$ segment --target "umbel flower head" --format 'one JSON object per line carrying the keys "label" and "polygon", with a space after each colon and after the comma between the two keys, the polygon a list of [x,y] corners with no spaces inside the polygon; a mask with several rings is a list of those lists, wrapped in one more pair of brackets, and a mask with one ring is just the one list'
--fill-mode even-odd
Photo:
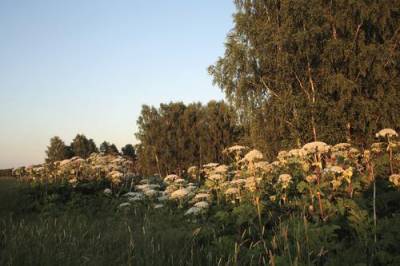
{"label": "umbel flower head", "polygon": [[302,149],[308,154],[317,153],[325,153],[329,151],[330,147],[330,146],[323,142],[317,141],[315,142],[313,142],[305,144]]}
{"label": "umbel flower head", "polygon": [[259,150],[253,149],[244,156],[243,161],[246,161],[252,163],[263,160],[263,155]]}
{"label": "umbel flower head", "polygon": [[190,191],[185,188],[184,188],[177,190],[172,193],[171,195],[171,199],[181,199],[186,197],[190,192]]}
{"label": "umbel flower head", "polygon": [[390,138],[394,137],[398,137],[398,133],[394,130],[390,128],[386,128],[381,130],[377,133],[376,132],[376,137],[379,138],[379,137],[384,138],[388,137]]}
{"label": "umbel flower head", "polygon": [[400,175],[398,174],[394,174],[390,176],[389,179],[389,180],[395,187],[400,188]]}
{"label": "umbel flower head", "polygon": [[287,188],[291,182],[292,178],[292,176],[288,174],[282,174],[279,176],[278,183],[282,185],[282,188]]}

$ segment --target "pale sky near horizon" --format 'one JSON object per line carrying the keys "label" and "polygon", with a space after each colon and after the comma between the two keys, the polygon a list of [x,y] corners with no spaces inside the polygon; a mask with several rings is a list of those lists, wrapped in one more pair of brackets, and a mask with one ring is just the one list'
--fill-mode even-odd
{"label": "pale sky near horizon", "polygon": [[46,148],[52,136],[59,135],[68,145],[77,133],[82,133],[99,144],[105,140],[115,143],[119,148],[128,143],[135,143],[136,122],[143,104],[158,105],[162,102],[179,101],[189,102],[198,101],[205,103],[212,99],[224,99],[220,89],[212,85],[212,79],[207,72],[207,67],[223,55],[226,35],[233,26],[232,17],[234,5],[232,0],[204,0],[198,1],[170,0],[141,1],[71,0],[0,0],[0,169],[43,162]]}

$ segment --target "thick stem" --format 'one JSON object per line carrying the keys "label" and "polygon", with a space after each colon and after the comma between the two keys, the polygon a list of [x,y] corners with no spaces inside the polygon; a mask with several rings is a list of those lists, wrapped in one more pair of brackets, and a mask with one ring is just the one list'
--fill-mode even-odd
{"label": "thick stem", "polygon": [[394,173],[393,166],[393,152],[391,148],[389,146],[389,157],[390,167],[391,175],[395,174]]}
{"label": "thick stem", "polygon": [[324,220],[324,216],[323,205],[321,198],[320,192],[317,192],[317,194],[319,205],[321,219]]}

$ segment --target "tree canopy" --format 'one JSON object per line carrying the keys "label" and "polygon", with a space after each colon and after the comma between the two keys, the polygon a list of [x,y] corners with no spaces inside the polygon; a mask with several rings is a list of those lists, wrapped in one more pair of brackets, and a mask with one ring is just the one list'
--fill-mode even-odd
{"label": "tree canopy", "polygon": [[245,127],[248,142],[272,156],[278,149],[289,145],[303,143],[315,139],[337,142],[346,140],[362,145],[371,140],[364,137],[373,135],[378,129],[388,126],[399,127],[400,85],[400,0],[379,1],[317,0],[235,0],[236,12],[234,16],[234,28],[228,35],[225,53],[209,70],[215,81],[225,93],[230,103],[236,107],[241,123]]}
{"label": "tree canopy", "polygon": [[47,148],[46,153],[47,157],[46,160],[47,162],[51,162],[63,160],[67,158],[67,147],[63,141],[57,136],[54,137],[50,139],[50,144]]}
{"label": "tree canopy", "polygon": [[179,173],[193,165],[197,166],[210,161],[220,161],[221,157],[221,151],[228,146],[237,141],[240,137],[240,128],[237,126],[236,115],[233,109],[223,102],[212,101],[205,106],[198,103],[194,103],[187,105],[180,102],[165,104],[161,104],[159,108],[143,105],[141,115],[138,120],[138,131],[135,136],[140,142],[136,148],[138,156],[138,160],[141,170],[145,174],[152,174],[157,173],[164,175],[171,173]]}
{"label": "tree canopy", "polygon": [[74,155],[83,158],[87,158],[92,153],[97,153],[98,149],[96,145],[92,139],[87,139],[86,135],[81,134],[77,134],[75,138],[73,140],[71,144],[72,150]]}
{"label": "tree canopy", "polygon": [[100,145],[100,152],[104,154],[114,154],[112,155],[120,154],[118,149],[115,144],[110,144],[109,142],[105,141]]}
{"label": "tree canopy", "polygon": [[123,155],[133,160],[137,159],[136,158],[136,152],[134,146],[131,144],[127,144],[121,149],[122,155]]}

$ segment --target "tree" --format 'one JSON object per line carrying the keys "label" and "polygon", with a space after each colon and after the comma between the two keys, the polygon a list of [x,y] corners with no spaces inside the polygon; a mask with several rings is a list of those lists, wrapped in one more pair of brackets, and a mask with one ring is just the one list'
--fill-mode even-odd
{"label": "tree", "polygon": [[143,106],[141,115],[138,120],[138,130],[136,137],[140,142],[136,148],[139,167],[142,173],[150,175],[156,173],[163,175],[171,173],[176,173],[181,174],[184,170],[193,165],[199,166],[208,162],[221,160],[221,153],[223,149],[239,140],[241,133],[236,123],[236,115],[233,109],[223,102],[218,102],[212,101],[206,106],[196,103],[186,105],[180,102],[176,103],[163,104],[157,109],[153,107]]}
{"label": "tree", "polygon": [[89,139],[88,142],[88,144],[89,154],[94,153],[99,153],[99,149],[98,149],[96,144],[95,143],[93,139]]}
{"label": "tree", "polygon": [[46,161],[48,162],[52,162],[64,160],[66,157],[66,146],[64,142],[57,136],[54,137],[50,139],[50,144],[47,148],[46,153],[47,156]]}
{"label": "tree", "polygon": [[74,153],[72,147],[68,145],[69,146],[65,146],[65,159],[69,159],[73,157],[74,155]]}
{"label": "tree", "polygon": [[101,143],[100,148],[101,149],[99,149],[101,153],[106,154],[109,150],[110,145],[107,141],[103,141],[105,142]]}
{"label": "tree", "polygon": [[126,144],[121,150],[123,155],[133,160],[137,159],[136,158],[136,154],[134,146],[131,144]]}
{"label": "tree", "polygon": [[107,155],[111,155],[109,154],[115,155],[119,154],[118,148],[117,148],[115,144],[110,144],[109,142],[105,141],[100,145],[100,152]]}
{"label": "tree", "polygon": [[111,144],[107,153],[109,154],[116,155],[120,154],[118,149],[115,144]]}
{"label": "tree", "polygon": [[73,151],[75,156],[78,156],[82,158],[87,158],[93,152],[93,148],[92,146],[94,143],[91,144],[89,140],[87,139],[85,135],[81,134],[77,134],[77,135],[74,139],[71,145]]}
{"label": "tree", "polygon": [[215,81],[225,93],[230,103],[235,106],[241,123],[246,129],[247,141],[253,145],[262,149],[272,157],[280,148],[317,139],[331,142],[350,141],[362,145],[372,140],[364,136],[372,136],[378,129],[388,126],[399,126],[398,106],[400,106],[400,64],[400,51],[399,47],[400,33],[400,0],[381,1],[313,0],[236,0],[236,12],[234,16],[234,28],[228,35],[225,53],[209,70]]}

